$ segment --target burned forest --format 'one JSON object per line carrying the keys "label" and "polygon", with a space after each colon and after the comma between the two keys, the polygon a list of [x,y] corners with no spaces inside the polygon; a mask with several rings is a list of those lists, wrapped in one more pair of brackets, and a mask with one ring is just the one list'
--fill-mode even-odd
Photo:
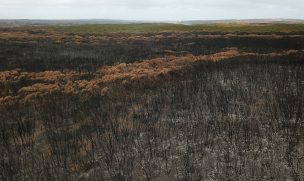
{"label": "burned forest", "polygon": [[69,32],[57,29],[23,26],[18,28],[0,27],[0,180],[80,180],[136,180],[140,181],[149,180],[292,180],[299,181],[304,179],[304,32],[190,31],[182,31],[97,33]]}

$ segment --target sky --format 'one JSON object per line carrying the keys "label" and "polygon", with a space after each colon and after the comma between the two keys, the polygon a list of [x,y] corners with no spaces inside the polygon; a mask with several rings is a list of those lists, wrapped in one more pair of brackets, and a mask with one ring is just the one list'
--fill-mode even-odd
{"label": "sky", "polygon": [[152,20],[164,21],[195,20],[209,20],[232,19],[264,19],[281,18],[304,19],[304,0],[0,0],[0,19],[112,19],[135,20]]}

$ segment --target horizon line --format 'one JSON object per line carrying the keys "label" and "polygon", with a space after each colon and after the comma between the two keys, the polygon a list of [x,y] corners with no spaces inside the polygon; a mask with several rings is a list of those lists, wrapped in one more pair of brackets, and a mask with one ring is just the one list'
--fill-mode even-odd
{"label": "horizon line", "polygon": [[145,19],[147,20],[133,19],[121,19],[103,18],[71,18],[63,19],[53,18],[55,19],[47,18],[42,18],[44,19],[36,18],[0,18],[0,20],[38,20],[51,21],[55,20],[59,21],[63,21],[82,20],[102,20],[121,21],[155,21],[159,22],[174,21],[233,21],[258,20],[278,20],[276,21],[285,20],[303,20],[304,22],[304,18],[243,18],[235,19],[237,18],[225,19],[194,19],[176,20],[153,20]]}

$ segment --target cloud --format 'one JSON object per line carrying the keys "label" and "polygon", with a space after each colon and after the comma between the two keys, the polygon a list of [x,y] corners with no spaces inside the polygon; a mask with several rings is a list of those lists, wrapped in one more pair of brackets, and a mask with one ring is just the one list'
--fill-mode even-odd
{"label": "cloud", "polygon": [[85,18],[100,18],[125,19],[169,20],[194,19],[230,19],[259,18],[304,18],[304,14],[302,10],[304,7],[304,1],[302,0],[244,0],[159,0],[38,0],[0,0],[0,18],[17,18],[62,19]]}

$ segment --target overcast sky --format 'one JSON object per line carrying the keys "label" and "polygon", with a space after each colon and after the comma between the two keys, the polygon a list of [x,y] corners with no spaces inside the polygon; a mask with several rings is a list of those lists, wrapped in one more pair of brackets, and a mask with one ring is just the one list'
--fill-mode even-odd
{"label": "overcast sky", "polygon": [[203,20],[226,19],[283,18],[289,18],[304,19],[304,0],[0,0],[0,19],[93,19],[113,19],[136,20]]}

